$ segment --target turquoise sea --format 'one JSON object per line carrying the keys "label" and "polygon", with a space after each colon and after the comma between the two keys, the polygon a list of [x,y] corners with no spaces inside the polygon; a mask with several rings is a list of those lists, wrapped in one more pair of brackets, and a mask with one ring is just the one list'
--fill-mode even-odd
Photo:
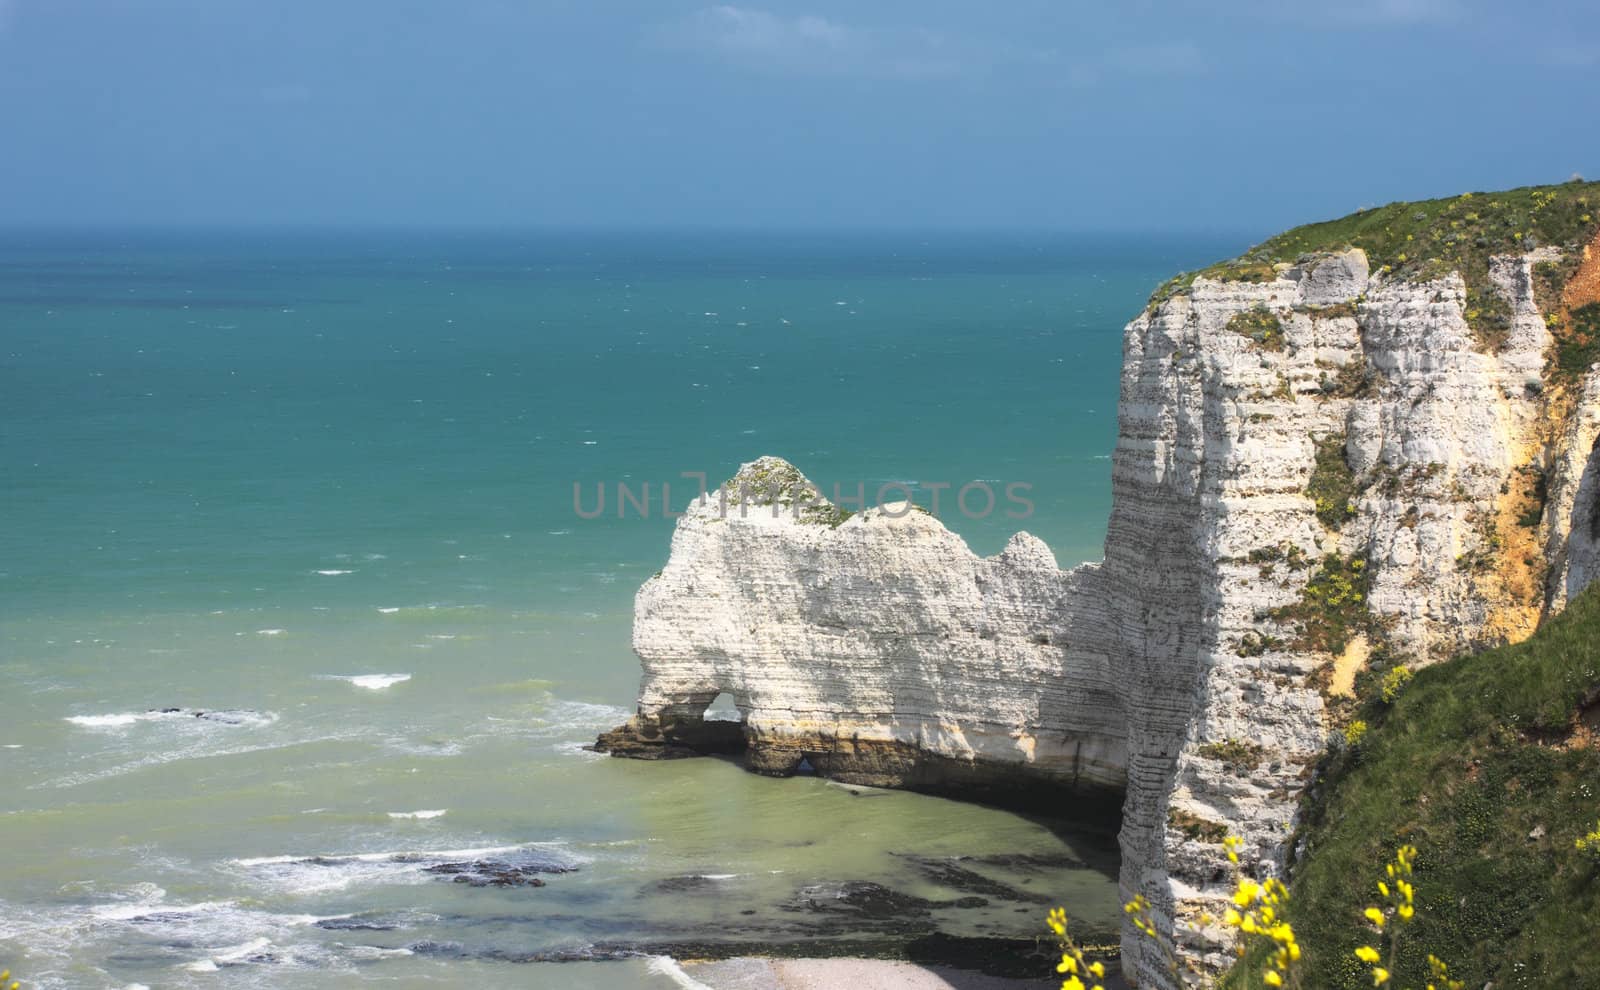
{"label": "turquoise sea", "polygon": [[[1164,277],[1240,249],[1243,239],[881,234],[11,233],[0,236],[0,959],[34,987],[437,986],[692,987],[665,957],[732,951],[924,952],[948,939],[1030,939],[1056,902],[1101,934],[1116,923],[1115,845],[1105,837],[1005,811],[904,793],[867,792],[810,778],[764,780],[717,759],[645,764],[594,756],[581,747],[628,715],[638,678],[628,632],[633,590],[664,562],[672,523],[658,512],[662,481],[680,508],[703,471],[712,485],[761,454],[786,456],[825,488],[905,484],[1028,483],[1032,519],[942,517],[978,551],[993,554],[1016,527],[1044,537],[1064,567],[1099,556],[1107,513],[1122,325]],[[572,491],[651,484],[653,517],[578,517]]]}

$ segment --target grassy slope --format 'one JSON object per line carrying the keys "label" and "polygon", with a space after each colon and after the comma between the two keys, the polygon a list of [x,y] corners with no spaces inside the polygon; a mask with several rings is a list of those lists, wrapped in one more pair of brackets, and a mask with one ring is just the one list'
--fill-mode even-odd
{"label": "grassy slope", "polygon": [[1419,847],[1417,919],[1404,938],[1396,986],[1424,986],[1428,951],[1438,954],[1471,988],[1574,987],[1600,984],[1600,870],[1582,860],[1573,843],[1600,818],[1600,749],[1562,745],[1579,709],[1600,695],[1600,588],[1597,584],[1526,642],[1420,670],[1390,708],[1373,701],[1364,715],[1373,726],[1358,750],[1339,756],[1307,810],[1307,852],[1292,874],[1292,917],[1307,953],[1304,987],[1371,987],[1371,980],[1351,951],[1369,938],[1359,912],[1376,898],[1374,883],[1395,847],[1407,841]]}

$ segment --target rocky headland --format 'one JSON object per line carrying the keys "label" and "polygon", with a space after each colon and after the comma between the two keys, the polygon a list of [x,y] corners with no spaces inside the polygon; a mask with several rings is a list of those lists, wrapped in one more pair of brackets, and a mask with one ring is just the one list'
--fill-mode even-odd
{"label": "rocky headland", "polygon": [[[1285,233],[1238,259],[1169,282],[1125,328],[1112,512],[1102,561],[1062,571],[1043,542],[1019,532],[996,557],[980,558],[933,516],[899,503],[851,514],[820,499],[800,470],[773,456],[753,461],[679,520],[666,566],[638,591],[633,643],[644,667],[636,715],[597,747],[631,757],[741,751],[750,770],[782,776],[806,767],[834,779],[1111,817],[1118,822],[1123,892],[1144,894],[1190,960],[1216,970],[1232,959],[1226,931],[1201,923],[1229,890],[1221,839],[1242,836],[1247,867],[1261,874],[1283,870],[1304,793],[1363,689],[1388,672],[1526,638],[1600,571],[1600,236],[1600,184],[1575,184],[1387,207]],[[1124,972],[1138,986],[1169,986],[1165,963],[1130,928],[1123,935]],[[723,692],[738,706],[739,723],[705,721],[705,709]]]}

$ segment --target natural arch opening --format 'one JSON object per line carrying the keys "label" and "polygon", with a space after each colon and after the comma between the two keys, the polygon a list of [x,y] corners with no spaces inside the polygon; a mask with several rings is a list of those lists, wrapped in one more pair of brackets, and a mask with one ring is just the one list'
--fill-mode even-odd
{"label": "natural arch opening", "polygon": [[706,754],[731,754],[743,752],[747,747],[744,719],[748,711],[748,704],[741,704],[738,697],[728,692],[713,689],[684,696],[681,701],[664,707],[658,713],[662,735],[668,743]]}
{"label": "natural arch opening", "polygon": [[744,722],[745,713],[737,705],[732,694],[725,691],[716,696],[707,707],[702,716],[705,721],[712,722]]}

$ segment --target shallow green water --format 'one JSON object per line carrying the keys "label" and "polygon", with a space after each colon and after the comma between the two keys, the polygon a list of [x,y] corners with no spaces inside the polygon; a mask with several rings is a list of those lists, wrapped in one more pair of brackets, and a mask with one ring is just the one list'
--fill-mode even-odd
{"label": "shallow green water", "polygon": [[[0,535],[0,794],[0,956],[37,986],[438,985],[597,987],[683,985],[652,961],[527,963],[716,940],[760,947],[820,939],[899,939],[929,932],[1002,938],[1033,935],[1047,901],[1107,927],[1116,915],[1113,848],[1006,812],[909,794],[857,792],[814,779],[766,780],[714,759],[645,765],[596,757],[580,747],[625,717],[638,679],[627,630],[633,589],[664,561],[671,520],[576,517],[571,485],[677,481],[684,470],[719,479],[761,453],[784,455],[822,483],[1017,481],[1033,485],[1034,519],[945,519],[983,553],[1021,526],[1046,538],[1064,566],[1097,556],[1106,514],[1121,324],[1161,277],[1235,246],[1014,239],[617,237],[8,237],[0,243],[0,426],[5,526]],[[546,885],[497,887],[453,882],[480,860]],[[883,917],[878,888],[901,897]]]}

